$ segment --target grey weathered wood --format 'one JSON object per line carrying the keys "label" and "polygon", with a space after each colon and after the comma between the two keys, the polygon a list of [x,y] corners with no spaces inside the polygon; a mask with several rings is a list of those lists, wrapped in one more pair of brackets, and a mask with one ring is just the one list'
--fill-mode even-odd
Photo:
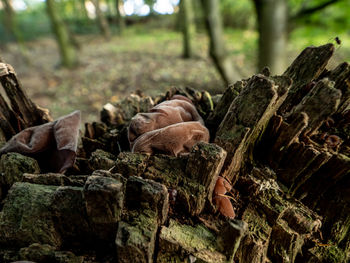
{"label": "grey weathered wood", "polygon": [[334,52],[334,44],[327,44],[322,46],[316,47],[311,46],[306,48],[293,62],[286,70],[283,75],[291,78],[293,82],[288,95],[278,112],[283,114],[287,113],[291,110],[294,105],[298,104],[305,95],[307,93],[307,89],[305,90],[306,85],[315,80],[319,77],[324,70],[329,60]]}
{"label": "grey weathered wood", "polygon": [[334,88],[334,82],[330,81],[327,79],[323,79],[317,83],[313,89],[303,98],[301,102],[294,107],[289,114],[286,115],[287,119],[297,113],[305,112],[309,118],[308,125],[305,132],[309,135],[311,135],[317,131],[317,130],[322,124],[325,119],[335,113],[339,105],[341,96],[341,91]]}
{"label": "grey weathered wood", "polygon": [[211,135],[214,136],[218,126],[224,118],[233,100],[238,96],[240,92],[243,88],[245,86],[246,82],[242,81],[239,81],[234,84],[228,86],[220,100],[216,106],[213,112],[211,113],[206,121],[206,125],[210,131]]}
{"label": "grey weathered wood", "polygon": [[282,121],[278,130],[278,134],[274,134],[274,137],[277,138],[272,147],[271,148],[271,155],[269,159],[271,165],[279,163],[283,156],[283,152],[294,142],[298,139],[299,135],[301,134],[308,124],[308,115],[303,112],[296,114],[291,124]]}
{"label": "grey weathered wood", "polygon": [[268,257],[274,262],[294,262],[296,257],[300,250],[304,242],[304,238],[298,233],[291,229],[288,225],[284,220],[280,220],[274,227],[273,225],[268,250]]}
{"label": "grey weathered wood", "polygon": [[225,150],[214,144],[210,144],[201,142],[194,146],[187,162],[186,168],[186,172],[189,178],[193,179],[204,186],[207,192],[207,197],[211,203],[213,190],[224,163],[227,154]]}
{"label": "grey weathered wood", "polygon": [[314,208],[322,195],[331,187],[341,180],[343,177],[348,175],[350,170],[350,158],[342,154],[334,154],[327,163],[326,163],[315,173],[312,176],[304,185],[300,190],[307,194],[307,195],[303,201],[307,204],[312,208]]}
{"label": "grey weathered wood", "polygon": [[349,87],[350,77],[350,64],[346,62],[339,64],[335,69],[331,71],[329,75],[329,79],[335,82],[334,88],[341,90],[342,94],[341,103],[340,101],[340,106],[342,106],[344,102],[350,99],[350,91]]}
{"label": "grey weathered wood", "polygon": [[116,238],[116,248],[118,258],[118,262],[145,262],[149,263],[153,262],[155,249],[155,245],[158,227],[163,224],[167,218],[169,202],[167,189],[164,185],[138,177],[130,176],[126,182],[125,199],[125,205],[127,212],[123,215],[122,219],[118,224],[118,228]]}
{"label": "grey weathered wood", "polygon": [[[0,63],[0,81],[5,91],[10,102],[11,108],[7,105],[3,98],[0,99],[1,110],[4,110],[4,114],[7,119],[9,123],[11,123],[13,129],[17,132],[25,128],[33,126],[42,124],[52,120],[47,111],[40,108],[31,101],[21,86],[21,85],[12,66],[4,63]],[[14,117],[15,117],[17,121],[17,125],[13,123],[15,122]]]}
{"label": "grey weathered wood", "polygon": [[288,77],[273,79],[259,74],[254,76],[250,79],[245,87],[232,103],[224,119],[219,126],[214,142],[226,150],[228,154],[223,169],[223,176],[236,181],[239,171],[243,164],[243,160],[252,160],[252,149],[255,144],[266,127],[270,119],[279,107],[287,95],[287,92],[291,83]]}

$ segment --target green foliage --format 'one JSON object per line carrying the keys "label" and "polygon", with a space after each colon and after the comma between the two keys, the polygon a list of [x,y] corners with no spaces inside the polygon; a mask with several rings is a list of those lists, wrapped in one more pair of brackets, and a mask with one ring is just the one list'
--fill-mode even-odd
{"label": "green foliage", "polygon": [[[297,21],[297,27],[317,27],[331,31],[337,34],[347,31],[350,26],[350,1],[344,0],[340,0],[340,1],[326,7],[314,13],[303,17]],[[298,13],[298,9],[299,10],[307,8],[312,8],[318,6],[327,1],[323,0],[317,0],[307,1],[305,6],[301,5],[302,0],[290,0],[290,8],[292,16]]]}
{"label": "green foliage", "polygon": [[241,28],[250,29],[254,28],[255,24],[255,11],[252,0],[247,0],[243,1],[241,0],[237,1],[227,0],[220,1],[222,18],[225,26],[235,28]]}

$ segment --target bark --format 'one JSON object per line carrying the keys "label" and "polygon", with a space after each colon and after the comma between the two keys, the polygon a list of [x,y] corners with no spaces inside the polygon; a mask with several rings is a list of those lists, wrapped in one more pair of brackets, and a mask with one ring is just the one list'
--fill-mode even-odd
{"label": "bark", "polygon": [[27,48],[26,48],[23,40],[22,35],[18,27],[15,11],[13,9],[11,0],[1,0],[2,4],[3,4],[5,13],[4,14],[4,22],[5,28],[9,33],[9,34],[13,36],[19,47],[19,49],[21,53],[24,58],[26,63],[29,63],[29,59],[27,53]]}
{"label": "bark", "polygon": [[1,123],[0,122],[1,129],[8,139],[18,132],[26,128],[45,123],[51,120],[47,110],[40,108],[29,99],[26,93],[23,89],[18,79],[14,70],[10,64],[0,63],[0,81],[6,93],[9,103],[0,95]]}
{"label": "bark", "polygon": [[100,7],[100,1],[98,0],[93,0],[92,3],[94,4],[96,16],[96,21],[101,32],[101,33],[107,40],[110,39],[111,35],[111,34],[108,22],[105,17]]}
{"label": "bark", "polygon": [[238,81],[233,85],[229,85],[229,86],[225,91],[221,99],[217,105],[216,106],[214,111],[210,113],[210,114],[206,121],[206,125],[210,131],[211,135],[211,137],[215,136],[215,135],[217,128],[217,124],[221,122],[224,118],[233,100],[238,96],[240,92],[246,84],[246,81]]}
{"label": "bark", "polygon": [[286,58],[286,54],[288,30],[288,4],[286,0],[275,0],[271,1],[267,0],[254,0],[257,16],[258,30],[259,34],[258,51],[258,71],[268,66],[273,74],[281,74],[285,68]]}
{"label": "bark", "polygon": [[225,149],[228,153],[223,170],[223,175],[231,180],[236,181],[239,172],[243,164],[243,160],[252,160],[253,157],[251,151],[252,148],[258,140],[261,133],[267,125],[271,117],[286,98],[291,81],[288,77],[271,78],[259,74],[252,77],[248,82],[242,91],[233,101],[225,116],[217,130],[214,142]]}
{"label": "bark", "polygon": [[47,0],[46,3],[47,11],[51,24],[52,30],[56,38],[60,53],[62,66],[70,68],[75,67],[78,63],[78,58],[76,49],[70,39],[69,33],[62,19],[59,14],[54,0]]}
{"label": "bark", "polygon": [[116,14],[119,35],[120,33],[121,35],[124,30],[125,26],[125,20],[123,16],[125,14],[122,14],[120,10],[124,8],[123,5],[124,5],[123,1],[117,0],[115,0]]}
{"label": "bark", "polygon": [[223,28],[222,21],[220,13],[220,2],[217,0],[201,0],[202,2],[207,30],[210,41],[210,48],[209,52],[212,59],[216,67],[222,78],[227,84],[231,84],[238,80],[239,80],[239,75],[236,71],[230,58],[228,55],[225,45],[223,33]]}
{"label": "bark", "polygon": [[193,51],[194,53],[193,47],[194,49],[193,44],[195,33],[194,13],[193,10],[192,1],[188,0],[181,0],[180,5],[180,11],[179,13],[181,26],[183,37],[183,56],[184,58],[188,58],[193,57]]}
{"label": "bark", "polygon": [[[293,106],[299,103],[302,99],[309,91],[313,86],[312,81],[316,80],[321,74],[324,70],[329,60],[334,52],[334,46],[331,44],[327,44],[319,47],[309,47],[304,50],[294,61],[287,69],[283,74],[283,75],[291,78],[293,82],[289,93],[285,101],[279,110],[279,113],[283,115],[290,111]],[[318,56],[317,60],[313,59]]]}
{"label": "bark", "polygon": [[89,18],[87,9],[86,8],[85,4],[85,0],[80,0],[81,10],[82,10],[83,18],[87,19]]}

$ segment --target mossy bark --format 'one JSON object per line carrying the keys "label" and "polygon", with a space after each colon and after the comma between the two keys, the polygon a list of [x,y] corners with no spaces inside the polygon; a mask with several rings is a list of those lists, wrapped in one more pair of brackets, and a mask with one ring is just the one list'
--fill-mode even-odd
{"label": "mossy bark", "polygon": [[107,40],[111,38],[111,34],[108,22],[105,16],[100,7],[100,1],[98,0],[93,0],[92,2],[95,8],[96,20],[101,33]]}
{"label": "mossy bark", "polygon": [[52,30],[56,38],[61,58],[61,62],[64,67],[71,68],[77,66],[78,62],[78,58],[77,51],[74,45],[70,39],[69,33],[59,13],[54,0],[46,0],[46,8],[51,24]]}
{"label": "mossy bark", "polygon": [[181,28],[183,37],[183,57],[185,58],[189,58],[193,57],[194,49],[193,43],[194,44],[195,31],[194,15],[193,8],[193,4],[191,0],[181,0],[180,3],[180,12],[179,12]]}
{"label": "mossy bark", "polygon": [[215,65],[223,80],[228,84],[232,84],[240,79],[226,50],[225,44],[223,36],[223,31],[219,5],[221,1],[215,0],[201,0],[203,8],[207,31],[210,39],[210,48],[209,52],[212,59]]}

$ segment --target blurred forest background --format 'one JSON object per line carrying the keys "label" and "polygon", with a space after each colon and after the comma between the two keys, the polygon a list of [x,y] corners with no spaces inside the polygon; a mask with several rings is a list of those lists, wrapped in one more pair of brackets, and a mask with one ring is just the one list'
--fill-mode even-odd
{"label": "blurred forest background", "polygon": [[83,113],[83,121],[96,120],[100,109],[105,102],[115,101],[132,92],[139,90],[147,94],[156,95],[172,86],[187,86],[216,93],[222,92],[227,84],[249,76],[268,66],[273,73],[282,73],[293,59],[307,46],[333,42],[337,48],[331,67],[340,62],[350,60],[350,0],[344,0],[85,0],[0,0],[0,58],[13,65],[24,87],[31,98],[39,105],[50,109],[54,118],[80,108]]}

